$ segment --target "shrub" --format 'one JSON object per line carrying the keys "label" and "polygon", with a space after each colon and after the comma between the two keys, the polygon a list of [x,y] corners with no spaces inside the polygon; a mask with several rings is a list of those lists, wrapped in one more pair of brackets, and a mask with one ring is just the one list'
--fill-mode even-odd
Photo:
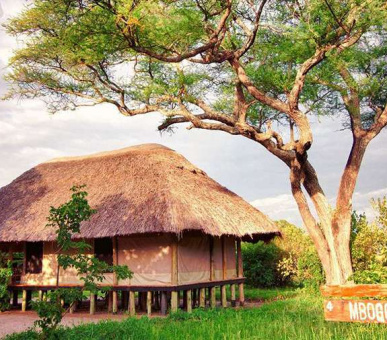
{"label": "shrub", "polygon": [[248,243],[244,243],[242,248],[243,256],[243,262],[244,274],[246,278],[246,283],[255,287],[268,287],[278,285],[279,275],[278,276],[277,264],[281,257],[281,250],[273,243],[265,244],[262,240],[255,244]]}
{"label": "shrub", "polygon": [[353,280],[357,283],[387,283],[387,203],[386,196],[382,199],[372,201],[374,208],[378,214],[376,219],[373,223],[369,223],[365,215],[359,215],[354,211],[352,218],[351,250],[354,273]]}
{"label": "shrub", "polygon": [[0,253],[0,312],[2,312],[8,309],[9,308],[9,304],[10,296],[8,289],[8,285],[11,277],[12,277],[12,272],[11,265],[9,261],[7,261],[7,257],[5,253]]}
{"label": "shrub", "polygon": [[322,267],[316,251],[310,237],[301,229],[294,225],[282,220],[277,222],[277,224],[281,231],[283,237],[278,237],[266,244],[262,242],[255,244],[244,244],[242,249],[243,253],[244,273],[246,277],[246,283],[252,286],[258,287],[281,286],[291,285],[292,286],[305,286],[318,287],[324,280],[324,276]]}
{"label": "shrub", "polygon": [[[242,249],[243,251],[244,271],[247,283],[253,286],[265,287],[272,286],[291,285],[311,287],[319,287],[325,280],[323,269],[314,246],[309,236],[301,229],[283,220],[276,222],[282,233],[282,237],[278,237],[267,244],[260,242],[256,244],[245,244]],[[387,283],[387,198],[385,197],[371,202],[377,213],[377,219],[372,223],[368,222],[365,214],[359,215],[355,211],[352,216],[351,251],[354,273],[352,279],[357,283]]]}

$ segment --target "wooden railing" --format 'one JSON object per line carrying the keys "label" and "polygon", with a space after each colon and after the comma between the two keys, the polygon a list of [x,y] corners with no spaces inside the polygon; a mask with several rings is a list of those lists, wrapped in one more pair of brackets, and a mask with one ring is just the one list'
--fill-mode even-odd
{"label": "wooden railing", "polygon": [[320,288],[321,292],[325,299],[324,304],[324,313],[326,321],[360,322],[365,323],[382,323],[387,324],[387,285],[381,284],[360,284],[358,285],[339,285],[323,286]]}

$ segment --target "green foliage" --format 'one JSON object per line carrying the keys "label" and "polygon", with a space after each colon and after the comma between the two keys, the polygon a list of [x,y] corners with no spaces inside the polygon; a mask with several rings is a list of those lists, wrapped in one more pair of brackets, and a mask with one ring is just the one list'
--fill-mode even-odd
{"label": "green foliage", "polygon": [[[252,289],[257,297],[261,294],[272,295],[274,301],[264,304],[258,308],[249,308],[235,309],[231,308],[207,310],[195,309],[192,314],[184,313],[173,314],[165,318],[128,318],[122,321],[103,320],[98,323],[90,323],[72,327],[65,327],[57,329],[52,337],[63,340],[92,339],[142,340],[147,339],[161,340],[232,339],[253,339],[262,340],[266,339],[281,340],[295,339],[300,340],[341,340],[345,339],[358,340],[385,339],[387,335],[387,328],[383,325],[352,323],[325,322],[323,313],[322,298],[317,295],[301,290],[296,291],[293,295],[284,299],[279,298],[280,291]],[[5,340],[30,340],[39,339],[39,334],[31,331],[11,335]]]}
{"label": "green foliage", "polygon": [[[277,238],[267,244],[260,242],[256,244],[245,244],[243,248],[244,272],[247,279],[247,283],[253,286],[266,287],[272,286],[291,285],[318,288],[325,280],[324,274],[320,260],[309,236],[301,229],[285,221],[278,221],[277,224],[282,233],[282,238]],[[354,274],[352,279],[357,283],[366,283],[370,284],[387,283],[387,197],[381,199],[373,200],[372,204],[377,213],[376,220],[372,223],[368,222],[364,214],[358,215],[355,211],[352,216],[351,251]]]}
{"label": "green foliage", "polygon": [[266,244],[262,241],[255,244],[248,243],[244,243],[242,249],[244,276],[245,274],[247,284],[256,287],[271,287],[279,284],[279,279],[276,265],[281,257],[279,248],[272,243]]}
{"label": "green foliage", "polygon": [[[86,186],[75,186],[71,188],[72,194],[71,199],[57,208],[51,206],[47,227],[56,228],[57,240],[60,254],[57,255],[58,263],[57,273],[61,268],[66,269],[71,268],[76,270],[78,276],[84,283],[82,288],[59,288],[59,282],[57,281],[57,288],[54,292],[49,292],[43,301],[32,301],[31,306],[38,314],[39,320],[35,321],[35,326],[41,328],[43,338],[49,338],[62,320],[63,316],[72,305],[83,298],[84,291],[96,293],[100,290],[108,291],[110,287],[98,288],[98,283],[103,281],[105,272],[115,272],[118,279],[123,279],[132,277],[132,273],[127,266],[112,266],[86,253],[91,248],[89,243],[82,239],[74,241],[73,237],[80,233],[81,223],[90,219],[96,211],[91,208],[87,200],[87,192],[82,189]],[[63,306],[69,306],[67,309]]]}
{"label": "green foliage", "polygon": [[277,222],[282,234],[281,238],[276,238],[267,244],[260,242],[256,244],[244,244],[243,249],[243,254],[244,272],[247,284],[257,287],[262,287],[283,286],[290,285],[297,286],[318,287],[324,280],[324,276],[322,267],[316,251],[312,242],[307,234],[299,228],[285,221],[282,220]]}
{"label": "green foliage", "polygon": [[7,254],[0,252],[0,312],[2,312],[8,309],[9,308],[9,304],[10,296],[8,289],[8,285],[12,276],[12,270],[10,261],[7,260]]}
{"label": "green foliage", "polygon": [[[226,2],[217,0],[203,1],[186,0],[178,1],[141,0],[137,1],[118,0],[113,2],[104,0],[34,0],[33,4],[6,24],[8,34],[25,37],[27,44],[16,51],[11,61],[12,71],[6,76],[12,85],[8,96],[51,98],[46,102],[51,111],[74,109],[81,105],[110,103],[120,107],[122,98],[126,104],[158,104],[165,109],[174,110],[176,97],[180,98],[188,105],[193,99],[214,98],[206,103],[231,117],[233,111],[230,95],[234,88],[235,74],[225,58],[223,62],[195,63],[186,56],[178,71],[173,57],[181,56],[195,48],[206,45],[212,38],[226,7]],[[310,112],[321,114],[339,113],[346,109],[351,116],[351,107],[343,104],[342,95],[347,89],[339,73],[343,66],[357,75],[363,123],[368,124],[375,115],[376,107],[384,106],[387,90],[385,73],[386,33],[387,12],[383,0],[372,0],[365,2],[355,0],[307,1],[281,1],[267,2],[263,15],[263,22],[258,31],[254,42],[240,60],[255,87],[270,96],[284,100],[292,88],[298,68],[320,48],[339,43],[349,35],[364,32],[359,43],[339,53],[335,49],[309,73],[299,102]],[[259,1],[238,1],[233,3],[231,20],[227,20],[217,45],[203,50],[202,56],[214,57],[213,53],[232,53],[242,47],[248,36],[248,27],[254,26],[255,8],[259,6]],[[255,103],[248,108],[248,122],[260,129],[267,118],[287,124],[288,118],[264,104]],[[134,76],[127,69],[133,69],[134,61]],[[252,99],[246,90],[247,99]]]}
{"label": "green foliage", "polygon": [[365,215],[353,214],[352,219],[351,249],[354,272],[353,278],[356,283],[387,283],[387,218],[387,201],[385,196],[383,199],[374,200],[373,205],[378,214],[376,221],[372,223],[368,222]]}

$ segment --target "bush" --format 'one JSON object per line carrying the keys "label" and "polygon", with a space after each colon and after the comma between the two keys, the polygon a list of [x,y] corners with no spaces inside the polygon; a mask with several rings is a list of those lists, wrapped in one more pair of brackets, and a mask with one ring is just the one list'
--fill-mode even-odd
{"label": "bush", "polygon": [[8,309],[9,309],[9,305],[10,295],[8,290],[8,286],[10,279],[12,276],[12,270],[10,264],[7,260],[6,254],[2,253],[0,253],[0,312],[2,312]]}
{"label": "bush", "polygon": [[352,217],[351,250],[354,271],[353,280],[357,283],[387,283],[387,201],[385,196],[383,199],[373,200],[373,205],[378,214],[377,218],[373,223],[369,223],[365,215],[359,215],[355,212]]}
{"label": "bush", "polygon": [[[256,244],[244,244],[243,249],[244,272],[248,284],[257,287],[280,286],[288,285],[310,287],[319,287],[325,280],[324,273],[314,245],[308,235],[301,229],[285,221],[276,221],[283,237],[278,237],[267,244],[260,242]],[[354,273],[352,279],[357,283],[387,283],[387,197],[372,201],[373,206],[377,213],[377,219],[372,223],[368,222],[365,215],[359,215],[354,212],[352,218],[351,251]]]}
{"label": "bush", "polygon": [[288,286],[297,286],[318,287],[324,280],[324,275],[322,267],[316,251],[310,237],[301,229],[283,220],[276,222],[281,231],[283,237],[278,237],[266,244],[262,242],[255,244],[244,244],[242,249],[243,253],[244,273],[246,277],[246,283],[252,286],[257,287]]}
{"label": "bush", "polygon": [[243,244],[242,248],[244,275],[245,275],[247,284],[256,287],[267,287],[279,285],[279,277],[277,268],[277,264],[281,257],[281,250],[273,243],[266,244],[262,241],[255,244],[247,243]]}

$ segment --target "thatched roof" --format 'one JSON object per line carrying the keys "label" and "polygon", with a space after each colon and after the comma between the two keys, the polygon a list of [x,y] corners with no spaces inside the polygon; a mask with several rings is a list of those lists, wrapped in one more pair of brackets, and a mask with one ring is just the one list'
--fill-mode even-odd
{"label": "thatched roof", "polygon": [[169,232],[179,234],[188,230],[197,230],[216,236],[227,234],[243,238],[257,238],[257,236],[272,236],[278,232],[276,225],[267,217],[238,196],[217,183],[175,151],[157,144],[146,144],[116,151],[81,157],[57,159],[37,166],[26,172],[8,185],[0,189],[0,241],[38,241],[55,239],[54,229],[46,226],[50,206],[57,206],[69,200],[71,193],[69,189],[74,185],[86,184],[90,205],[98,211],[89,222],[84,222],[81,228],[82,236],[88,238],[110,237],[116,235]]}

